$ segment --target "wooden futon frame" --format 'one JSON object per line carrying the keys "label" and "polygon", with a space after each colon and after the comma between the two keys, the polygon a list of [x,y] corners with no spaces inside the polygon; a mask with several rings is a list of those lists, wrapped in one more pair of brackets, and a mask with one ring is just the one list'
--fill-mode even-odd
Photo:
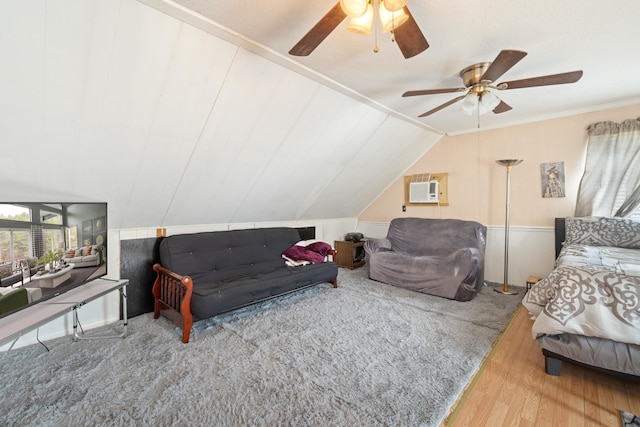
{"label": "wooden futon frame", "polygon": [[188,343],[193,322],[193,317],[191,311],[191,300],[193,288],[193,282],[190,276],[182,276],[174,272],[163,267],[159,264],[154,264],[153,269],[157,274],[153,287],[153,293],[155,301],[154,308],[154,319],[158,319],[159,315],[161,314],[171,320],[177,325],[182,328],[183,334],[182,343]]}

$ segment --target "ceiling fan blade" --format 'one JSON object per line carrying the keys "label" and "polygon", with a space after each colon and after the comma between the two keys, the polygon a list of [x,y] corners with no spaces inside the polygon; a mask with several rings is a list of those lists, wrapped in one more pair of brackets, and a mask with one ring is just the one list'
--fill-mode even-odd
{"label": "ceiling fan blade", "polygon": [[508,111],[512,109],[512,107],[508,105],[508,104],[501,100],[501,102],[493,109],[493,113],[498,114]]}
{"label": "ceiling fan blade", "polygon": [[419,117],[425,117],[430,115],[459,101],[465,98],[466,94],[455,98],[439,106],[420,115]]}
{"label": "ceiling fan blade", "polygon": [[406,59],[410,58],[426,50],[429,46],[427,41],[412,15],[405,5],[404,12],[408,15],[409,19],[394,31],[395,39],[403,55]]}
{"label": "ceiling fan blade", "polygon": [[489,81],[494,82],[510,69],[523,58],[528,54],[526,52],[514,50],[502,50],[494,60],[482,76],[480,80],[483,81]]}
{"label": "ceiling fan blade", "polygon": [[425,95],[437,94],[457,92],[465,91],[467,88],[446,88],[442,89],[434,89],[420,90],[408,91],[403,93],[402,97],[418,96]]}
{"label": "ceiling fan blade", "polygon": [[583,74],[582,70],[569,72],[524,79],[501,83],[499,86],[507,85],[505,89],[512,89],[523,88],[552,85],[574,83],[581,79]]}
{"label": "ceiling fan blade", "polygon": [[288,53],[295,56],[308,56],[344,19],[346,16],[339,3],[339,2],[302,38]]}

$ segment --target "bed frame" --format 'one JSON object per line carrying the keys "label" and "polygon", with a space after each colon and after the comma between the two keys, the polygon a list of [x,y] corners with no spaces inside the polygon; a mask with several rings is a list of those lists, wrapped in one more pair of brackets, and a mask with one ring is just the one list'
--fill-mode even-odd
{"label": "bed frame", "polygon": [[[640,383],[640,376],[630,374],[616,371],[580,362],[549,350],[545,348],[541,348],[542,352],[545,358],[545,371],[548,375],[559,376],[561,371],[562,362],[565,361],[581,366],[596,370],[625,380]],[[565,240],[566,233],[565,224],[565,218],[555,218],[555,248],[556,260]]]}
{"label": "bed frame", "polygon": [[640,383],[640,376],[637,376],[608,369],[580,362],[574,360],[553,352],[542,347],[542,353],[545,357],[545,372],[549,375],[556,376],[560,376],[562,362],[566,361],[573,364],[588,368],[629,381]]}

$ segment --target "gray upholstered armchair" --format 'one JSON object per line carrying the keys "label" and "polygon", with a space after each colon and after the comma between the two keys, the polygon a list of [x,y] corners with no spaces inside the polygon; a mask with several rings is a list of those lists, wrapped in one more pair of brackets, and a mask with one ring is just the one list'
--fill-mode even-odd
{"label": "gray upholstered armchair", "polygon": [[461,301],[471,300],[483,285],[484,277],[484,259],[486,243],[486,227],[478,222],[453,219],[401,218],[396,218],[391,221],[386,239],[370,239],[365,242],[366,264],[371,279],[420,292],[431,294]]}

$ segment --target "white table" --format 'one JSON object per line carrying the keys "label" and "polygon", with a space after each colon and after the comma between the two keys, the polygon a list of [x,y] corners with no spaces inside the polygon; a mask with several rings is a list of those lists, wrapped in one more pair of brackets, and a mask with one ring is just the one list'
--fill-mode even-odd
{"label": "white table", "polygon": [[[99,278],[42,302],[27,307],[7,316],[0,318],[0,346],[13,341],[8,351],[10,351],[21,336],[69,312],[73,312],[73,326],[74,332],[73,341],[83,338],[124,338],[127,334],[127,324],[126,287],[129,282],[128,280],[112,280]],[[89,302],[105,295],[119,289],[121,297],[123,324],[123,334],[116,336],[101,336],[97,335],[94,337],[78,334],[77,309]]]}
{"label": "white table", "polygon": [[36,274],[31,277],[31,282],[37,282],[37,285],[42,288],[54,288],[58,286],[67,280],[71,278],[71,271],[73,268],[73,263],[55,272],[46,273],[40,273]]}

